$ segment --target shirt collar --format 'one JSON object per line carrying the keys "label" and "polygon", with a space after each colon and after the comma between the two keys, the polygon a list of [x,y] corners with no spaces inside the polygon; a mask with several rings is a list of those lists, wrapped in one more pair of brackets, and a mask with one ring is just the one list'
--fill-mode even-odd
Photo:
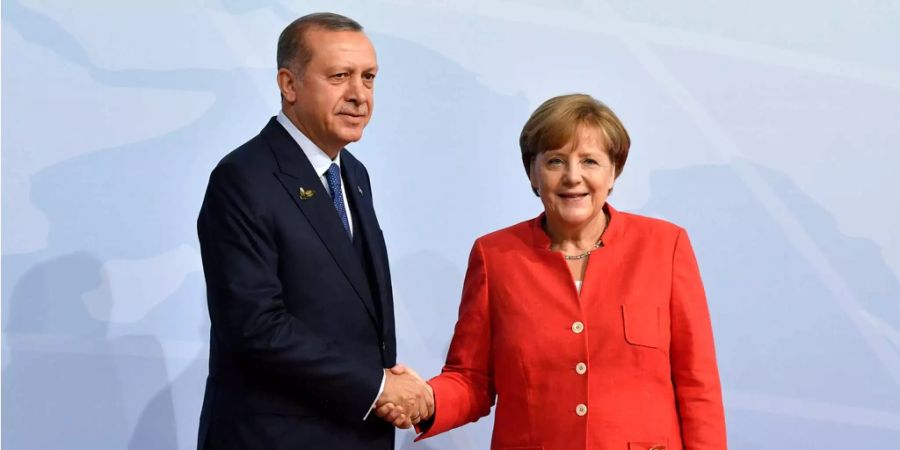
{"label": "shirt collar", "polygon": [[317,146],[293,124],[283,111],[279,111],[276,120],[281,124],[300,147],[313,167],[317,175],[322,176],[326,173],[332,163],[336,163],[340,168],[340,151],[338,154],[334,160],[333,160],[323,151]]}

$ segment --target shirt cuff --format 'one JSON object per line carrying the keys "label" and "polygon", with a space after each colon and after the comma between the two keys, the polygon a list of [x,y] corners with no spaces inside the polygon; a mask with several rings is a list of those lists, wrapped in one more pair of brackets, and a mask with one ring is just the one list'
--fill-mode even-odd
{"label": "shirt cuff", "polygon": [[370,414],[375,408],[377,402],[384,390],[385,383],[386,379],[386,375],[387,374],[383,373],[383,377],[377,394],[369,410],[368,410],[363,418],[363,421],[367,420],[367,419]]}

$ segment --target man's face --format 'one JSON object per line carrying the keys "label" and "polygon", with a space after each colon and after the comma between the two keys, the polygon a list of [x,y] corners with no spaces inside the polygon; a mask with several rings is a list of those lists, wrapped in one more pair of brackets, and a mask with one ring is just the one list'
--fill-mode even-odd
{"label": "man's face", "polygon": [[279,74],[279,81],[285,101],[284,109],[290,109],[293,114],[288,113],[300,130],[325,152],[333,157],[348,143],[358,141],[371,117],[374,104],[373,93],[377,64],[374,48],[364,33],[352,31],[330,31],[318,28],[306,30],[306,42],[312,56],[304,71],[299,77],[295,74],[287,87],[283,81],[283,75]]}

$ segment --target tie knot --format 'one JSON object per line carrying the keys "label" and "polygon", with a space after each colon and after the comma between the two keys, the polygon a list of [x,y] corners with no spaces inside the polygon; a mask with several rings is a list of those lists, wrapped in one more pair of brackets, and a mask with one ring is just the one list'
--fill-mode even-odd
{"label": "tie knot", "polygon": [[338,180],[336,179],[340,179],[340,168],[336,163],[332,163],[329,167],[326,173],[329,180],[333,179]]}

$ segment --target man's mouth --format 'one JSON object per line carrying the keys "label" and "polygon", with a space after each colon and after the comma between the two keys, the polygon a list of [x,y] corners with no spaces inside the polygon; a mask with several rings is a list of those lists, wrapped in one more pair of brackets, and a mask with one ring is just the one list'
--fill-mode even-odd
{"label": "man's mouth", "polygon": [[346,121],[351,123],[358,124],[363,123],[366,119],[366,114],[347,113],[343,112],[338,114],[341,117]]}
{"label": "man's mouth", "polygon": [[367,111],[365,110],[354,111],[352,110],[343,110],[338,113],[338,114],[355,118],[363,118],[367,116]]}

